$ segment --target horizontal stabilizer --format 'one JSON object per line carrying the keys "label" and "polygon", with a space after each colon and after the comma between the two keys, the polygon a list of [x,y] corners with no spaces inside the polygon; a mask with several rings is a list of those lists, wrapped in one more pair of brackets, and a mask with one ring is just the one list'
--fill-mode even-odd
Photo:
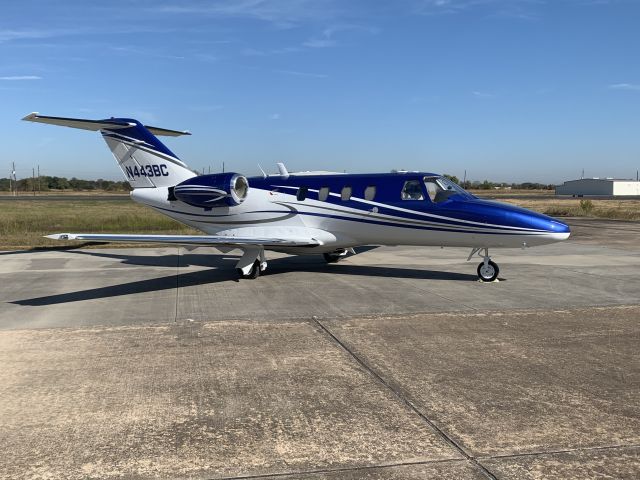
{"label": "horizontal stabilizer", "polygon": [[145,129],[146,128],[153,134],[159,136],[173,136],[175,137],[185,135],[191,135],[190,131],[180,131],[167,129],[156,127],[145,125]]}
{"label": "horizontal stabilizer", "polygon": [[[39,115],[36,111],[24,117],[22,120],[68,127],[73,128],[95,131],[102,130],[114,130],[128,128],[136,126],[136,122],[123,119],[112,118],[112,119],[95,120],[72,118],[48,116]],[[145,126],[152,134],[163,136],[171,136],[192,135],[187,131],[179,131],[149,126]]]}
{"label": "horizontal stabilizer", "polygon": [[309,237],[293,237],[284,239],[276,238],[256,238],[224,236],[190,235],[146,235],[124,234],[92,234],[63,233],[59,234],[47,235],[45,238],[56,240],[71,240],[105,242],[140,243],[150,243],[207,246],[222,246],[239,247],[253,245],[259,245],[267,247],[285,246],[296,247],[309,247],[321,245],[322,243],[316,239]]}
{"label": "horizontal stabilizer", "polygon": [[80,129],[97,131],[103,129],[111,129],[128,128],[136,125],[135,123],[115,120],[95,120],[68,118],[61,117],[43,116],[39,115],[36,111],[24,117],[22,120],[34,122],[50,124]]}

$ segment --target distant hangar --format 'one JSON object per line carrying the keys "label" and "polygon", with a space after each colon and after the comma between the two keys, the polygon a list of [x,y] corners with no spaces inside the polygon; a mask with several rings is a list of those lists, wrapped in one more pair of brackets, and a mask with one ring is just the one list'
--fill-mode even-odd
{"label": "distant hangar", "polygon": [[599,178],[582,179],[566,181],[563,185],[557,185],[555,191],[556,195],[585,196],[640,196],[640,181],[636,181],[627,179]]}

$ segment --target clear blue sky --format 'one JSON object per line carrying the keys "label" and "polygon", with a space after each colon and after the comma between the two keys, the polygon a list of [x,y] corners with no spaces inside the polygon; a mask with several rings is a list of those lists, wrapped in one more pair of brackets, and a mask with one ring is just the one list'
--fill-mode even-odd
{"label": "clear blue sky", "polygon": [[583,167],[587,176],[634,177],[640,162],[640,2],[631,0],[259,0],[47,1],[3,1],[0,22],[0,122],[4,147],[0,156],[0,177],[7,176],[13,159],[18,164],[18,176],[27,176],[38,163],[43,174],[119,179],[121,174],[99,134],[18,121],[27,113],[94,118],[129,116],[155,126],[190,130],[194,136],[166,140],[169,147],[193,168],[219,170],[224,160],[227,169],[255,175],[258,163],[272,172],[276,161],[284,161],[291,170],[323,169],[358,172],[403,168],[449,173],[477,180],[558,182],[578,177]]}

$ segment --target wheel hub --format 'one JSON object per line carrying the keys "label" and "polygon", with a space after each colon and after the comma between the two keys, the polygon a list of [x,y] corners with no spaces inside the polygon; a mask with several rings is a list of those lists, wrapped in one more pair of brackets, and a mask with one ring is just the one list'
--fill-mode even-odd
{"label": "wheel hub", "polygon": [[480,271],[482,276],[486,278],[490,278],[494,275],[495,271],[495,270],[492,265],[488,264],[486,264],[481,266]]}

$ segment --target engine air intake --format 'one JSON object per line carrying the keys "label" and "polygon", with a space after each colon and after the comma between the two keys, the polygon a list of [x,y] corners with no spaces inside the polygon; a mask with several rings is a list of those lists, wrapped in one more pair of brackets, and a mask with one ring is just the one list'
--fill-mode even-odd
{"label": "engine air intake", "polygon": [[173,190],[173,194],[176,199],[193,206],[208,208],[227,206],[236,206],[241,204],[246,198],[248,193],[249,187],[248,181],[246,177],[236,173],[227,173],[204,175],[191,178],[175,186]]}

